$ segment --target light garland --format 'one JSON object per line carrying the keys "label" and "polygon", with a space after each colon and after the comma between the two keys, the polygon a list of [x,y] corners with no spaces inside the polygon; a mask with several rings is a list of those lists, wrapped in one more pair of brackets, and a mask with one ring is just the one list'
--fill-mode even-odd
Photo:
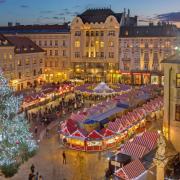
{"label": "light garland", "polygon": [[18,158],[20,158],[23,154],[22,150],[23,150],[24,146],[29,154],[31,152],[35,150],[36,150],[37,146],[36,142],[33,138],[32,134],[29,131],[29,127],[26,119],[23,113],[21,114],[18,113],[22,100],[22,97],[18,97],[14,96],[14,92],[9,88],[7,80],[3,77],[3,73],[1,69],[0,71],[0,166],[4,165],[8,165],[14,163],[16,163]]}

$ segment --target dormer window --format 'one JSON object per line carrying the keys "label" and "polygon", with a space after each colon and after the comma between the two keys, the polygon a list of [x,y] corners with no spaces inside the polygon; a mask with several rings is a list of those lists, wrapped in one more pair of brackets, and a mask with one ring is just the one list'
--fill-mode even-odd
{"label": "dormer window", "polygon": [[128,36],[128,31],[127,32],[126,30],[125,35]]}

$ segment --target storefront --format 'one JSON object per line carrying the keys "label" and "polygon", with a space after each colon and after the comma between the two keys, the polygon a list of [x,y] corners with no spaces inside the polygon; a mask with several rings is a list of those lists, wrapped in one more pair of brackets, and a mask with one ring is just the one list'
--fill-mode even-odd
{"label": "storefront", "polygon": [[101,151],[102,149],[102,140],[98,140],[100,141],[97,140],[95,141],[86,141],[86,150],[89,151]]}
{"label": "storefront", "polygon": [[133,84],[136,85],[141,85],[142,83],[142,78],[141,73],[133,73]]}
{"label": "storefront", "polygon": [[126,84],[131,84],[132,82],[132,80],[131,73],[122,73],[121,82],[121,83]]}
{"label": "storefront", "polygon": [[151,75],[151,84],[156,84],[156,85],[160,84],[160,79],[159,75]]}
{"label": "storefront", "polygon": [[151,79],[150,73],[143,73],[142,76],[143,84],[150,84],[150,79],[151,81],[150,77]]}

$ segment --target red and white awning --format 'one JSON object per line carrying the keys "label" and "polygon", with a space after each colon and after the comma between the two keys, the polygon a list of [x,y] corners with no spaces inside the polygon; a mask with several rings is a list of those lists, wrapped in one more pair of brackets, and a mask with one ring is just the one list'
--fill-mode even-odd
{"label": "red and white awning", "polygon": [[144,146],[137,144],[136,144],[132,142],[128,142],[122,147],[121,152],[123,153],[133,157],[134,158],[141,158],[149,152],[149,150]]}
{"label": "red and white awning", "polygon": [[127,180],[132,180],[136,178],[146,171],[146,170],[140,160],[137,159],[135,160],[130,163],[126,165],[122,168],[121,168],[114,173],[115,175],[116,176],[122,179]]}
{"label": "red and white awning", "polygon": [[103,137],[100,133],[95,130],[92,130],[94,131],[90,132],[88,136],[87,137],[87,138],[94,139],[102,139]]}

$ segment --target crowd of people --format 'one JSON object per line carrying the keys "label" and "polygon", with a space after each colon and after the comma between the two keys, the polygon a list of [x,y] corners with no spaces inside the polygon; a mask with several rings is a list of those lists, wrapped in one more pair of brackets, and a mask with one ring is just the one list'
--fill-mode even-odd
{"label": "crowd of people", "polygon": [[30,168],[31,172],[30,171],[29,178],[27,179],[32,180],[43,180],[43,176],[39,174],[38,170],[36,173],[35,171],[35,167],[33,163]]}
{"label": "crowd of people", "polygon": [[[72,97],[66,98],[66,96],[61,99],[58,104],[54,105],[51,104],[49,107],[41,108],[40,109],[35,111],[35,112],[25,110],[25,114],[27,119],[28,119],[29,124],[34,125],[33,127],[33,131],[36,137],[38,134],[40,126],[41,127],[46,128],[52,121],[60,119],[64,117],[68,114],[72,113],[72,112],[84,107],[85,102],[84,101],[84,97],[80,94],[75,93]],[[49,132],[45,133],[48,134],[48,133]],[[48,129],[47,130],[48,132]]]}

